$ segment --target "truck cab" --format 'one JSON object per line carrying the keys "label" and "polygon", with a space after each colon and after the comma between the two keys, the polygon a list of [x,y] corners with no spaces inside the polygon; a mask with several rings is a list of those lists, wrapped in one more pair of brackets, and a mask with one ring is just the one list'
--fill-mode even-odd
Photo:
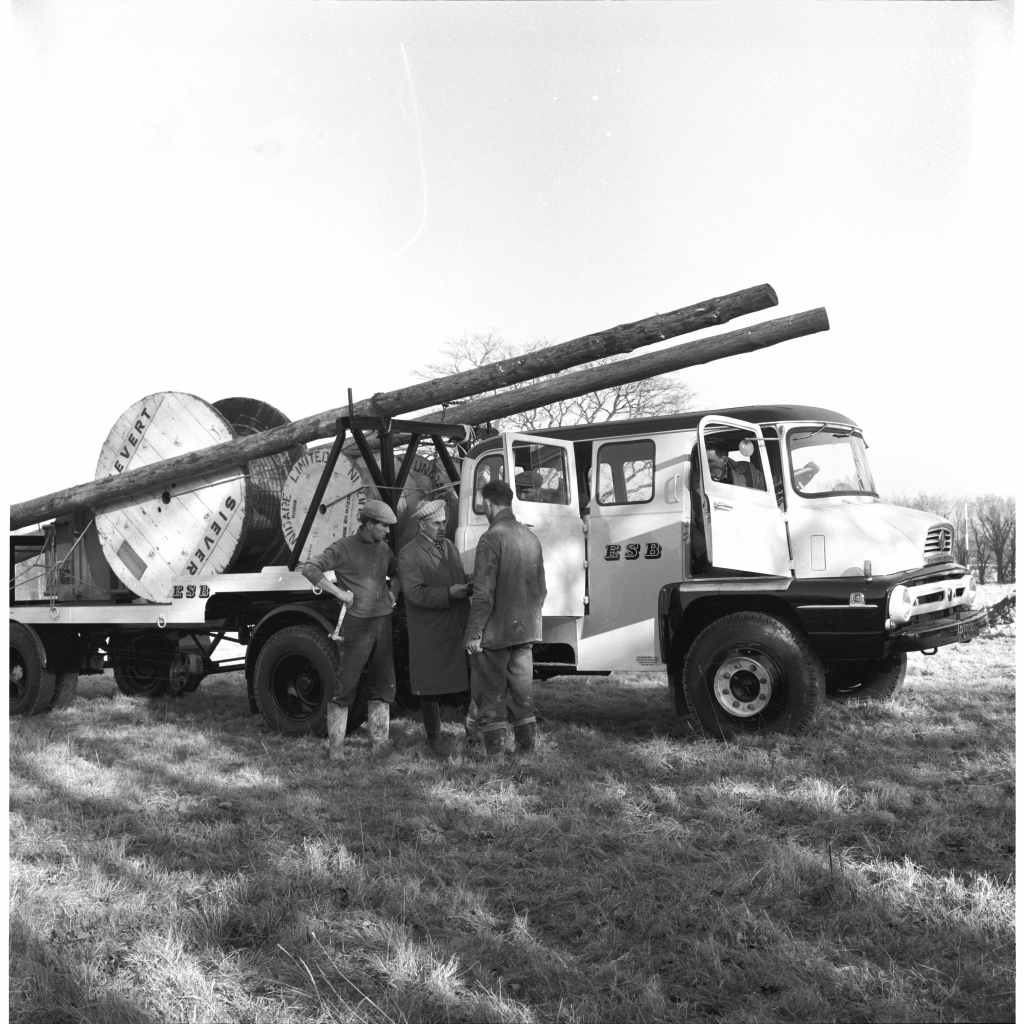
{"label": "truck cab", "polygon": [[463,462],[456,544],[470,570],[476,542],[487,527],[479,491],[489,479],[505,479],[513,489],[513,514],[534,529],[543,546],[549,590],[544,612],[544,640],[534,653],[541,672],[665,671],[677,710],[693,710],[706,730],[719,736],[765,728],[796,732],[805,729],[825,694],[841,699],[891,696],[904,679],[907,653],[971,639],[985,622],[985,612],[973,610],[974,580],[953,558],[953,525],[937,517],[880,501],[871,474],[863,431],[842,413],[815,407],[782,405],[734,408],[491,437],[474,447]]}

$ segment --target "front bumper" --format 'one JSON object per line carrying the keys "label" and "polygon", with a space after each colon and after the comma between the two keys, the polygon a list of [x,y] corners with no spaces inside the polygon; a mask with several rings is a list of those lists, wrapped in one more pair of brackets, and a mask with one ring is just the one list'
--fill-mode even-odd
{"label": "front bumper", "polygon": [[891,649],[899,651],[915,651],[928,650],[953,643],[971,642],[988,623],[987,608],[981,608],[976,610],[955,611],[952,615],[917,623],[912,621],[895,632],[891,641]]}

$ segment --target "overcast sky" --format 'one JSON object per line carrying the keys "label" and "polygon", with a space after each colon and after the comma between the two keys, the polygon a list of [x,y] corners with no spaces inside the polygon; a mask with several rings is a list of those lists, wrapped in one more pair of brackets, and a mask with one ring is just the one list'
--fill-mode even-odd
{"label": "overcast sky", "polygon": [[824,305],[832,331],[686,373],[700,407],[791,401],[837,408],[864,426],[882,491],[1011,492],[1005,444],[1018,394],[1019,314],[1009,306],[1012,264],[1002,246],[1017,182],[1010,165],[1020,110],[1010,104],[1011,7],[1003,3],[381,3],[14,0],[17,161],[8,168],[11,214],[5,427],[8,501],[20,501],[93,478],[101,446],[118,416],[143,395],[175,389],[212,401],[235,395],[261,399],[296,419],[406,384],[451,338],[489,330],[514,341],[563,340],[763,282],[774,285],[781,305],[735,326]]}

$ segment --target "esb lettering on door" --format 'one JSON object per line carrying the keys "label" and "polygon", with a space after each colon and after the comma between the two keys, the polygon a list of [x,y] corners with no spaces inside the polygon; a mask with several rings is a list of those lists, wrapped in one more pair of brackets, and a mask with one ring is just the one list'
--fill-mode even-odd
{"label": "esb lettering on door", "polygon": [[636,543],[620,544],[609,544],[605,546],[604,561],[616,561],[620,560],[635,561],[641,558],[648,560],[662,558],[662,545],[656,542],[649,542],[645,544]]}

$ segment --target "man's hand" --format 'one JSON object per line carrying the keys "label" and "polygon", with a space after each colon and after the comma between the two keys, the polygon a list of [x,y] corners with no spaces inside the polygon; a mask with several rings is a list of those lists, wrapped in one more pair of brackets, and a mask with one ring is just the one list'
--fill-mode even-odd
{"label": "man's hand", "polygon": [[482,652],[482,638],[476,638],[468,642],[466,646],[466,650],[468,654],[473,655],[478,654]]}
{"label": "man's hand", "polygon": [[463,583],[461,584],[454,584],[449,587],[449,596],[453,599],[462,599],[468,596],[470,589],[469,584]]}

